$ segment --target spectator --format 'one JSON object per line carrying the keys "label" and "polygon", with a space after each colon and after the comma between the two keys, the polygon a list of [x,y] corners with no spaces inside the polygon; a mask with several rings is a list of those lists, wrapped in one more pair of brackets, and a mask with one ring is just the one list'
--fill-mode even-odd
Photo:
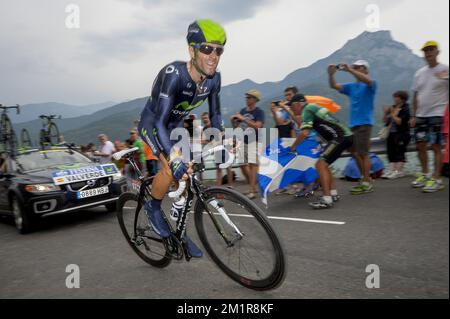
{"label": "spectator", "polygon": [[[212,135],[209,136],[205,135],[206,134],[208,129],[212,128],[212,124],[208,112],[204,112],[201,117],[203,124],[202,135],[202,139],[201,144],[204,145],[208,144],[210,142],[214,141],[214,136]],[[221,186],[224,179],[223,178],[222,169],[218,166],[222,163],[226,162],[225,154],[226,153],[222,152],[220,163],[216,163],[216,182],[217,186]],[[233,181],[233,171],[231,165],[227,168],[227,176],[226,180],[228,185],[231,186]]]}
{"label": "spectator", "polygon": [[[428,41],[422,48],[426,61],[428,65],[418,70],[415,76],[412,90],[414,92],[412,117],[410,123],[411,127],[415,129],[415,137],[418,156],[422,167],[422,171],[412,183],[412,187],[417,188],[422,188],[424,192],[431,193],[435,192],[444,188],[441,178],[442,156],[442,145],[444,141],[441,131],[445,109],[449,97],[448,66],[438,62],[438,56],[440,52],[438,47],[438,43],[434,41]],[[434,174],[430,177],[428,167],[428,160],[427,147],[428,143],[432,145],[432,149],[434,154]]]}
{"label": "spectator", "polygon": [[143,143],[138,134],[138,131],[134,129],[133,128],[130,132],[129,142],[132,148],[138,147],[139,151],[135,153],[135,158],[136,162],[138,165],[140,170],[142,170],[147,167],[146,166],[146,160],[144,147]]}
{"label": "spectator", "polygon": [[297,146],[307,138],[311,130],[315,130],[320,137],[326,144],[320,158],[316,163],[316,168],[319,174],[320,184],[322,186],[323,194],[319,201],[309,203],[315,209],[320,209],[331,208],[334,202],[338,202],[340,198],[337,191],[332,173],[329,168],[340,156],[343,152],[351,146],[353,141],[353,135],[349,128],[342,124],[334,117],[330,113],[328,109],[320,107],[316,105],[307,103],[305,98],[300,104],[300,108],[303,109],[302,114],[301,134],[296,139],[294,143],[291,147],[291,152],[297,152]]}
{"label": "spectator", "polygon": [[274,118],[279,138],[295,138],[295,132],[293,128],[293,124],[290,118],[289,114],[285,109],[280,106],[279,102],[272,102],[271,109],[273,118]]}
{"label": "spectator", "polygon": [[[122,173],[124,173],[124,170],[126,162],[125,158],[122,158],[118,160],[113,159],[113,162]],[[119,140],[115,140],[117,141],[114,141],[114,146],[116,153],[125,149],[124,143]]]}
{"label": "spectator", "polygon": [[390,127],[387,142],[387,152],[390,165],[389,170],[383,177],[389,179],[395,179],[404,177],[403,167],[406,161],[405,152],[406,154],[407,147],[410,141],[410,129],[409,127],[410,113],[408,101],[409,97],[408,93],[404,91],[398,91],[393,94],[394,101],[394,105],[385,109],[384,121],[387,127]]}
{"label": "spectator", "polygon": [[247,106],[238,113],[232,116],[231,120],[233,121],[237,120],[245,129],[244,144],[239,147],[241,158],[245,164],[241,166],[243,174],[246,178],[249,185],[249,191],[246,195],[251,199],[255,199],[257,192],[256,183],[257,185],[257,177],[259,166],[257,156],[258,148],[258,129],[263,128],[265,117],[263,110],[256,106],[261,99],[261,93],[256,90],[251,90],[246,93],[246,102]]}
{"label": "spectator", "polygon": [[[282,101],[279,105],[283,110],[291,119],[291,127],[292,129],[290,137],[296,138],[300,133],[301,120],[302,110],[301,104],[307,101],[306,100],[303,94],[298,94],[292,95],[292,92],[299,92],[295,87],[288,87],[285,92],[286,101]],[[296,183],[282,189],[281,189],[274,194],[278,195],[287,194],[292,195],[298,193],[300,189],[300,185]],[[315,136],[315,133],[311,131],[309,136]]]}
{"label": "spectator", "polygon": [[351,67],[346,64],[340,64],[339,69],[351,74],[356,78],[357,82],[353,83],[341,84],[337,83],[334,76],[338,68],[335,64],[328,67],[330,87],[349,97],[351,102],[350,113],[350,127],[354,135],[353,139],[352,154],[355,158],[362,176],[361,182],[356,186],[351,189],[351,193],[355,195],[368,193],[373,191],[373,184],[370,176],[371,164],[369,153],[371,133],[374,122],[374,101],[377,88],[377,83],[369,75],[369,63],[364,60],[357,60]]}
{"label": "spectator", "polygon": [[112,155],[115,151],[114,145],[110,140],[109,142],[107,135],[103,134],[99,134],[98,138],[101,144],[100,143],[99,151],[94,151],[94,155],[99,157],[100,159],[99,161],[101,164],[110,163],[112,162]]}
{"label": "spectator", "polygon": [[291,101],[294,96],[300,92],[296,86],[290,86],[285,89],[284,93],[286,100],[287,101]]}

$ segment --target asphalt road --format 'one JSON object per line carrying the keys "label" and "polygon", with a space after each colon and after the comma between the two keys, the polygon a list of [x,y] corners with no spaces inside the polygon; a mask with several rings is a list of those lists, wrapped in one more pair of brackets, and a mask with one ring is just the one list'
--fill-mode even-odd
{"label": "asphalt road", "polygon": [[[344,196],[333,210],[314,211],[309,208],[305,199],[296,199],[287,195],[272,197],[267,214],[271,216],[328,221],[342,223],[319,223],[302,220],[271,220],[283,240],[288,258],[288,273],[282,286],[275,290],[267,292],[252,291],[242,287],[225,276],[207,256],[190,262],[174,262],[166,269],[156,269],[146,264],[133,253],[121,233],[114,213],[109,213],[102,207],[47,219],[40,231],[27,235],[18,235],[10,219],[0,218],[0,298],[220,298],[244,299],[289,298],[449,298],[449,199],[448,180],[446,190],[433,194],[424,194],[409,187],[410,178],[395,181],[377,181],[375,193],[361,196],[347,195],[352,183],[338,182]],[[74,263],[80,268],[80,288],[68,289],[66,285],[66,266]],[[380,288],[368,289],[366,285],[366,266],[376,264],[380,271]],[[199,242],[192,228],[190,232],[195,241]]]}

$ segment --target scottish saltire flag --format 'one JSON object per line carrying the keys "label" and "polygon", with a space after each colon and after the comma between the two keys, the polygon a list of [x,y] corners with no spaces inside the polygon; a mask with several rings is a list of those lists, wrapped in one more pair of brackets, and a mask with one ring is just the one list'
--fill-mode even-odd
{"label": "scottish saltire flag", "polygon": [[296,139],[291,138],[286,139],[282,138],[267,147],[263,154],[259,158],[260,162],[258,178],[258,181],[262,196],[262,202],[267,205],[267,198],[270,193],[279,189],[282,189],[293,183],[302,183],[305,185],[309,185],[318,178],[318,174],[315,168],[315,164],[321,153],[321,145],[313,138],[307,139],[297,147],[297,155],[290,152],[290,148]]}

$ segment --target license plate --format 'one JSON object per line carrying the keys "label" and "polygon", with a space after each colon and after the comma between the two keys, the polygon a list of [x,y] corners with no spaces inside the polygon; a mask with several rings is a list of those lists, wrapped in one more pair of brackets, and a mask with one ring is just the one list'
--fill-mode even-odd
{"label": "license plate", "polygon": [[86,190],[77,192],[77,198],[80,199],[96,196],[108,193],[109,191],[108,187],[106,186],[107,187],[103,187]]}

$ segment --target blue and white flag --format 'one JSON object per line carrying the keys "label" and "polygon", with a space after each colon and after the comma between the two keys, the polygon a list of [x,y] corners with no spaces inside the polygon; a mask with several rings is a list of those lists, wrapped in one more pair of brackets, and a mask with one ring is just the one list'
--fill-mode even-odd
{"label": "blue and white flag", "polygon": [[297,155],[290,152],[290,148],[296,139],[290,138],[286,139],[282,138],[267,147],[265,151],[260,157],[260,164],[259,168],[258,181],[262,196],[262,202],[267,205],[267,198],[270,193],[279,189],[282,189],[293,183],[302,183],[306,186],[312,183],[319,177],[315,167],[316,162],[320,156],[321,152],[321,145],[313,138],[307,139],[297,147]]}

